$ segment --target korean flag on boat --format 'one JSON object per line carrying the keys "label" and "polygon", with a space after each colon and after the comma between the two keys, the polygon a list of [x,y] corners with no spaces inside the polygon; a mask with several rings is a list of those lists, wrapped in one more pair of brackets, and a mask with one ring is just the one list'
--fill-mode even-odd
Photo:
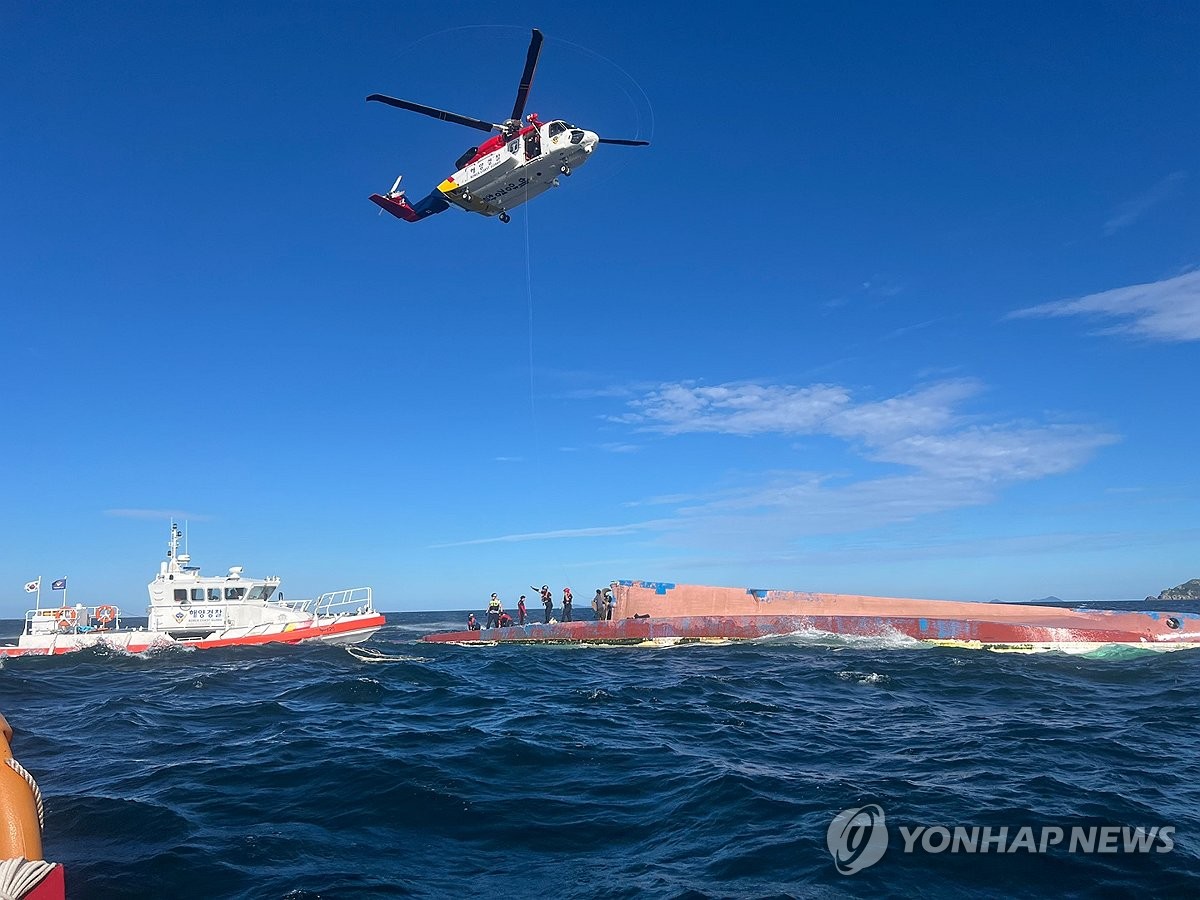
{"label": "korean flag on boat", "polygon": [[51,589],[54,590],[67,590],[67,581],[66,577],[61,579],[58,579],[52,582]]}
{"label": "korean flag on boat", "polygon": [[34,581],[28,582],[25,585],[25,591],[29,593],[34,593],[39,591],[40,587],[40,578]]}

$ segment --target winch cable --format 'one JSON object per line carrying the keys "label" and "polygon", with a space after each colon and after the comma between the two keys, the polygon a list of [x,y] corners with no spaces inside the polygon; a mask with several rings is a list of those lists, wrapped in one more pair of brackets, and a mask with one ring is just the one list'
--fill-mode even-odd
{"label": "winch cable", "polygon": [[541,469],[540,446],[535,398],[534,365],[534,311],[530,241],[530,209],[528,193],[528,185],[525,189],[526,197],[524,205],[524,242],[528,312],[528,341],[530,409],[534,449],[535,465],[539,473]]}

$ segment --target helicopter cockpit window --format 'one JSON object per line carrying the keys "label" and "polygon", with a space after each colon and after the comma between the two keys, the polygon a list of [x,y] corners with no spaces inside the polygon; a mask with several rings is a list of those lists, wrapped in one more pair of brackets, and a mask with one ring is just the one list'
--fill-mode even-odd
{"label": "helicopter cockpit window", "polygon": [[549,124],[548,131],[548,136],[552,138],[569,129],[569,127],[564,121],[554,121]]}

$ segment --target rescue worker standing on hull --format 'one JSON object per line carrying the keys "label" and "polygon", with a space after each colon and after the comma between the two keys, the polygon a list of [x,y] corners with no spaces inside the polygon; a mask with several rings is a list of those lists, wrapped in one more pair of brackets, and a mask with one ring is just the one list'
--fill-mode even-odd
{"label": "rescue worker standing on hull", "polygon": [[489,601],[487,612],[487,627],[492,628],[499,627],[500,617],[502,610],[502,605],[497,594],[493,592]]}
{"label": "rescue worker standing on hull", "polygon": [[548,585],[545,584],[539,589],[531,585],[531,589],[535,590],[539,590],[540,599],[544,607],[544,623],[549,624],[552,617],[553,597]]}

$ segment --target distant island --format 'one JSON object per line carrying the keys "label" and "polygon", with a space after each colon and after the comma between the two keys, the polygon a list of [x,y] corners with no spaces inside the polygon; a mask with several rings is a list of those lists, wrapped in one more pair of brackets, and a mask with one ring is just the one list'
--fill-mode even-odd
{"label": "distant island", "polygon": [[1031,601],[1030,602],[1034,604],[1060,604],[1065,602],[1056,596],[1052,595]]}
{"label": "distant island", "polygon": [[1200,579],[1192,579],[1182,584],[1162,591],[1157,597],[1150,596],[1145,599],[1151,601],[1158,600],[1163,601],[1200,600]]}

